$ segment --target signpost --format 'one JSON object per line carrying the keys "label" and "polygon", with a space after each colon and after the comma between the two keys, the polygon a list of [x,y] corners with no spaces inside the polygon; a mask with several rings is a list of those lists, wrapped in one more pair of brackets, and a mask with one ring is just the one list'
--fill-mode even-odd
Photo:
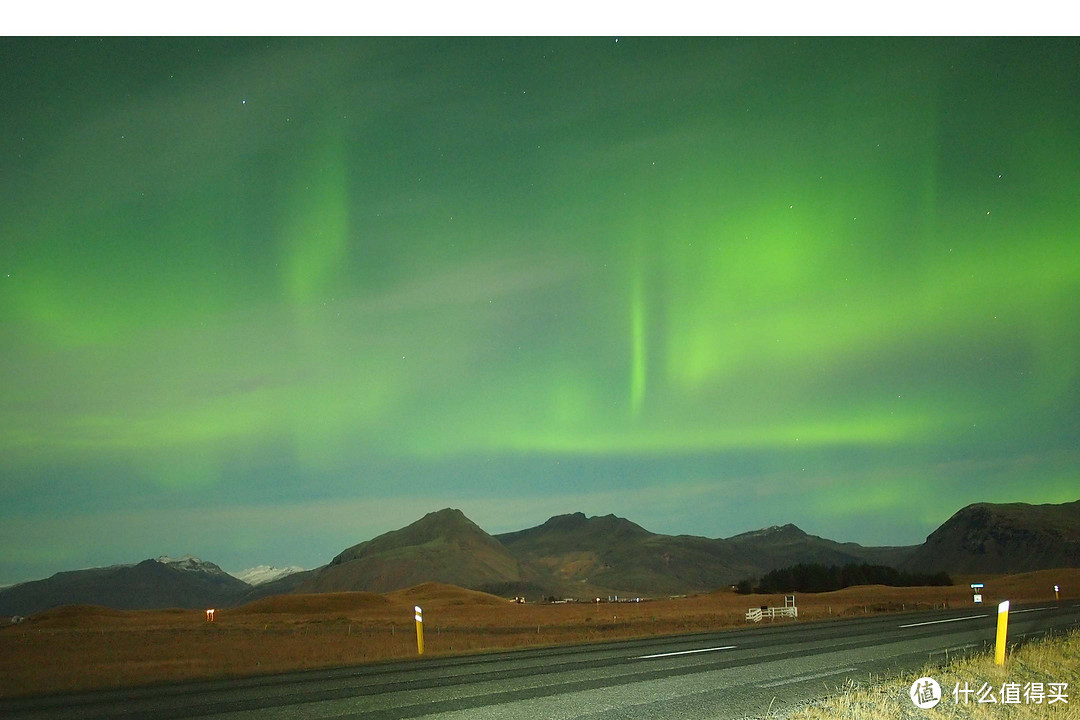
{"label": "signpost", "polygon": [[985,584],[981,583],[974,583],[969,586],[973,589],[974,593],[973,600],[975,604],[982,604],[982,590]]}
{"label": "signpost", "polygon": [[999,666],[1004,665],[1008,617],[1010,603],[1007,599],[998,605],[998,612],[997,629],[995,651],[995,664]]}
{"label": "signpost", "polygon": [[423,627],[422,610],[420,606],[414,606],[418,653],[421,656],[424,652]]}

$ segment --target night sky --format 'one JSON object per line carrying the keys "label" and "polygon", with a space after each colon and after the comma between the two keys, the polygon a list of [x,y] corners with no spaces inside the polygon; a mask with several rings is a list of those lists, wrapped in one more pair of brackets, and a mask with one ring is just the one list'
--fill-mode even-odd
{"label": "night sky", "polygon": [[563,38],[183,39],[5,38],[0,48],[0,584],[160,555],[194,554],[234,571],[258,564],[320,566],[344,548],[449,505],[493,533],[531,527],[559,513],[618,514],[657,532],[718,537],[791,521],[812,534],[870,545],[914,544],[968,502],[1065,502],[1080,496],[1080,42],[1065,39]]}

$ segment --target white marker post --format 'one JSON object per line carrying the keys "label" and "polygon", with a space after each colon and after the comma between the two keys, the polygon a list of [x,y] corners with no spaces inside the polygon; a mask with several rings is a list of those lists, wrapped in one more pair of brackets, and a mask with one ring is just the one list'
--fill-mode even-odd
{"label": "white marker post", "polygon": [[1008,618],[1010,602],[1007,599],[998,605],[998,613],[997,630],[995,652],[995,664],[999,666],[1004,665]]}
{"label": "white marker post", "polygon": [[414,606],[417,641],[418,653],[421,656],[424,652],[423,627],[422,610],[420,606]]}

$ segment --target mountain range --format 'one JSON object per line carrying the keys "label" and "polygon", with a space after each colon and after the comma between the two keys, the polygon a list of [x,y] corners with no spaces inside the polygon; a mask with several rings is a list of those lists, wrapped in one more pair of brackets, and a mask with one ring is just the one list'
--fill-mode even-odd
{"label": "mountain range", "polygon": [[536,527],[491,536],[455,508],[430,513],[413,523],[345,549],[324,566],[296,573],[262,566],[247,576],[249,582],[233,577],[214,564],[189,557],[151,559],[135,564],[66,572],[0,590],[0,615],[25,615],[63,604],[96,604],[121,609],[180,607],[197,608],[237,605],[277,594],[351,591],[387,592],[433,581],[509,596],[524,595],[532,597],[657,596],[709,591],[760,576],[773,569],[803,563],[834,565],[865,563],[923,572],[999,574],[1060,567],[1080,567],[1080,501],[1055,505],[977,503],[961,509],[917,546],[869,547],[812,536],[793,525],[776,526],[724,538],[658,534],[616,515],[587,517],[582,513],[559,515]]}

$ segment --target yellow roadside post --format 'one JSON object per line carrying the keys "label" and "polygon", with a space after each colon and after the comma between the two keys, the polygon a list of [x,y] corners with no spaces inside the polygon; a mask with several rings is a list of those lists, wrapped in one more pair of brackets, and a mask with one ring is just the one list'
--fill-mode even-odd
{"label": "yellow roadside post", "polygon": [[1008,617],[1010,603],[1007,599],[998,605],[998,615],[995,654],[995,664],[1000,666],[1004,664],[1007,631]]}
{"label": "yellow roadside post", "polygon": [[1054,587],[1055,597],[1055,601],[1060,601],[1059,590],[1059,585],[1055,584]]}
{"label": "yellow roadside post", "polygon": [[424,652],[424,647],[422,617],[422,610],[420,606],[414,606],[415,613],[415,617],[418,652],[421,656]]}

